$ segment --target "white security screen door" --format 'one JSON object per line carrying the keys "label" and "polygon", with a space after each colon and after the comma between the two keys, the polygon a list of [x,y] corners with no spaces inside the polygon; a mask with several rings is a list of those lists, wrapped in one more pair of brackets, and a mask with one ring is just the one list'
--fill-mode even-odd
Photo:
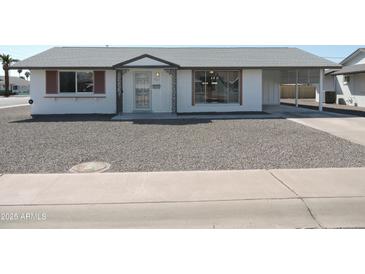
{"label": "white security screen door", "polygon": [[135,110],[142,110],[146,111],[150,110],[151,106],[151,72],[136,72],[135,75]]}

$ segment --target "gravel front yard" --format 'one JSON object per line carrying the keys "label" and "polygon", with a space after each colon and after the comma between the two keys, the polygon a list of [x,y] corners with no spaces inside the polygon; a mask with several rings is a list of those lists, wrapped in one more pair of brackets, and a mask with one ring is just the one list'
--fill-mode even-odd
{"label": "gravel front yard", "polygon": [[283,119],[259,119],[202,121],[164,121],[159,123],[150,121],[130,122],[110,121],[110,116],[67,117],[30,119],[28,106],[0,110],[0,129],[1,135],[0,158],[0,173],[43,173],[66,172],[74,165],[86,161],[105,161],[111,164],[111,171],[146,171],[179,170],[236,169],[301,168],[336,167],[354,167],[365,166],[365,147]]}

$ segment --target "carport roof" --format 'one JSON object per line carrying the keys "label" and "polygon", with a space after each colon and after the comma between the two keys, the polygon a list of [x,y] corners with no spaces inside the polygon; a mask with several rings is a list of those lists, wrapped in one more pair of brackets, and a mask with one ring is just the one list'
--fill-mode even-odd
{"label": "carport roof", "polygon": [[279,47],[55,47],[17,63],[10,67],[14,69],[20,68],[24,69],[59,68],[112,68],[116,65],[145,54],[177,65],[182,68],[211,67],[218,67],[222,68],[226,67],[247,68],[324,68],[340,68],[341,66],[324,58],[320,57],[297,48]]}

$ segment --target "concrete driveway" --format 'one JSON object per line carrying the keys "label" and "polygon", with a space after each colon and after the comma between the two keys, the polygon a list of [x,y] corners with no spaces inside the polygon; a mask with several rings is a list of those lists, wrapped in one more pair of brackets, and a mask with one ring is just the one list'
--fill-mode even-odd
{"label": "concrete driveway", "polygon": [[13,107],[29,105],[27,101],[31,98],[28,96],[14,96],[6,97],[0,96],[0,109]]}
{"label": "concrete driveway", "polygon": [[128,173],[76,174],[42,174],[6,175],[0,177],[0,228],[354,228],[365,227],[365,168],[332,169],[262,170],[222,171],[150,172]]}
{"label": "concrete driveway", "polygon": [[319,130],[324,131],[333,135],[350,141],[355,143],[360,144],[365,146],[365,117],[356,117],[354,116],[350,117],[341,115],[341,116],[326,118],[289,118],[287,119]]}
{"label": "concrete driveway", "polygon": [[304,108],[296,108],[292,106],[282,105],[278,106],[266,107],[265,111],[266,111],[274,115],[280,116],[294,122],[319,130],[326,132],[330,134],[358,144],[365,145],[365,117],[359,117],[355,116],[329,112],[321,112]]}

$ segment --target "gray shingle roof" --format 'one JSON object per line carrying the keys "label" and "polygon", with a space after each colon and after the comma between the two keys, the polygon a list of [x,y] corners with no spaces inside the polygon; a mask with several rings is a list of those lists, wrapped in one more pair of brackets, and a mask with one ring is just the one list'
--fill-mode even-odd
{"label": "gray shingle roof", "polygon": [[365,64],[360,64],[358,65],[346,66],[341,69],[334,72],[333,75],[353,74],[358,73],[365,73]]}
{"label": "gray shingle roof", "polygon": [[68,67],[87,68],[111,68],[112,66],[144,54],[148,54],[178,65],[181,67],[243,67],[247,68],[264,67],[315,67],[340,68],[338,64],[296,48],[278,47],[181,47],[81,47],[55,47],[29,58],[14,64],[12,68],[34,69],[35,68],[64,68]]}

